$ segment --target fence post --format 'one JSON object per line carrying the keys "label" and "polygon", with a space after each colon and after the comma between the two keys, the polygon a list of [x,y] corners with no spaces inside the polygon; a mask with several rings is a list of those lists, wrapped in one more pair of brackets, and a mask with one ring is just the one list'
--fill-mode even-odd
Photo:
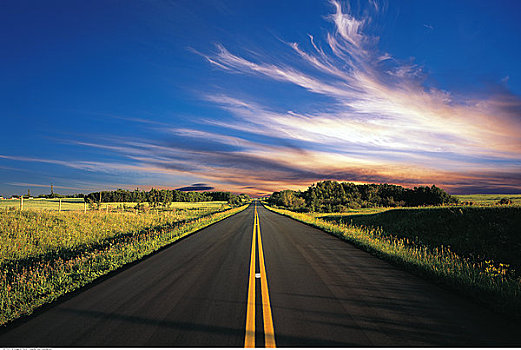
{"label": "fence post", "polygon": [[21,196],[20,199],[20,210],[23,210],[23,196]]}
{"label": "fence post", "polygon": [[62,200],[60,197],[59,202],[59,210],[61,213],[62,207]]}
{"label": "fence post", "polygon": [[106,209],[106,213],[108,213],[109,209],[109,205],[107,203]]}
{"label": "fence post", "polygon": [[87,209],[87,204],[88,203],[84,202],[84,213],[86,213]]}

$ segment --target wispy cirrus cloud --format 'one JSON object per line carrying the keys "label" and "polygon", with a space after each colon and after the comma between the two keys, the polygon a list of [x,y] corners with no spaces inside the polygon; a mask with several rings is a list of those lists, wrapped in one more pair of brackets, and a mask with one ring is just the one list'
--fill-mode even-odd
{"label": "wispy cirrus cloud", "polygon": [[[426,85],[422,67],[400,60],[378,50],[378,37],[367,35],[364,30],[371,24],[371,17],[355,18],[339,1],[330,1],[334,12],[328,18],[334,25],[335,31],[327,34],[321,45],[309,34],[308,50],[303,49],[299,43],[288,43],[288,47],[300,61],[271,58],[251,60],[231,52],[222,45],[217,44],[217,52],[211,55],[204,55],[211,64],[226,71],[287,83],[331,99],[322,109],[296,112],[282,111],[258,104],[251,98],[233,98],[234,92],[207,95],[206,99],[228,111],[237,119],[229,121],[208,121],[218,126],[261,135],[280,135],[289,140],[312,143],[332,154],[351,154],[343,158],[337,157],[333,163],[339,168],[351,169],[361,167],[378,175],[375,165],[389,166],[389,169],[406,167],[420,169],[427,173],[450,172],[465,178],[464,174],[497,171],[498,166],[507,174],[514,173],[521,168],[521,100],[516,96],[506,93],[497,94],[482,98],[459,96]],[[404,181],[397,173],[380,178],[397,182]],[[373,11],[379,11],[380,7],[374,2]],[[311,158],[308,164],[319,167]],[[434,178],[423,177],[426,183]],[[346,176],[346,181],[358,178]],[[471,176],[467,181],[476,181]],[[308,66],[301,69],[303,63]]]}
{"label": "wispy cirrus cloud", "polygon": [[[270,119],[310,136],[308,125],[312,124],[316,135],[342,134],[344,139],[366,140],[370,144],[378,143],[393,149],[432,150],[437,140],[450,141],[436,147],[442,151],[457,151],[463,154],[474,154],[510,156],[518,157],[521,147],[521,126],[517,115],[512,115],[512,109],[520,105],[519,99],[500,96],[479,100],[470,98],[456,101],[450,93],[422,86],[420,68],[414,65],[402,64],[388,54],[382,55],[375,46],[378,39],[364,35],[362,30],[367,21],[355,19],[342,11],[340,3],[333,1],[336,11],[331,17],[336,26],[336,32],[327,35],[328,51],[318,47],[311,36],[313,52],[304,52],[296,42],[289,44],[298,56],[316,70],[315,75],[303,72],[287,63],[257,63],[233,54],[219,44],[216,56],[208,57],[209,62],[227,70],[260,76],[297,85],[313,93],[331,97],[334,104],[327,109],[334,109],[327,113],[309,113],[305,116],[288,113]],[[235,101],[234,111],[250,109],[251,103],[244,101]],[[393,65],[381,65],[382,57]],[[404,140],[403,133],[411,136]],[[319,78],[318,73],[327,75]]]}
{"label": "wispy cirrus cloud", "polygon": [[[149,134],[131,138],[117,137],[70,141],[75,145],[117,156],[114,161],[73,161],[7,156],[0,156],[5,159],[52,164],[87,171],[120,174],[134,173],[143,177],[153,173],[164,177],[165,183],[180,176],[193,177],[188,183],[203,182],[216,189],[262,194],[285,188],[302,188],[318,180],[329,179],[359,182],[385,182],[410,186],[436,183],[453,192],[508,191],[521,191],[521,103],[518,97],[500,89],[486,97],[457,95],[429,85],[423,68],[410,59],[403,60],[379,49],[379,38],[373,34],[374,17],[386,8],[379,2],[371,0],[363,16],[354,15],[348,5],[334,0],[330,2],[331,14],[326,17],[333,29],[322,37],[310,35],[305,43],[285,42],[285,52],[265,56],[247,47],[236,53],[219,43],[213,53],[201,53],[193,50],[219,71],[250,81],[262,81],[287,87],[311,97],[320,97],[320,102],[303,106],[298,99],[293,103],[290,94],[276,97],[292,107],[283,109],[275,100],[249,96],[239,88],[227,87],[201,91],[201,99],[212,107],[217,107],[226,117],[201,116],[182,126],[120,116],[111,117],[145,127]],[[150,131],[157,137],[150,137]]]}

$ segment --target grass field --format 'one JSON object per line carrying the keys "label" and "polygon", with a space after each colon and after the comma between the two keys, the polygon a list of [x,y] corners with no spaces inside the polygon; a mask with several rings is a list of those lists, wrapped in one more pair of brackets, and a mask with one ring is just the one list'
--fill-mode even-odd
{"label": "grass field", "polygon": [[521,275],[521,206],[489,206],[475,207],[464,206],[462,207],[452,207],[414,208],[393,209],[373,214],[366,213],[346,215],[324,215],[322,219],[348,225],[352,225],[381,230],[382,235],[392,235],[399,238],[405,238],[416,244],[433,248],[444,246],[449,247],[454,252],[476,263],[487,261],[492,261],[510,265],[512,272]]}
{"label": "grass field", "polygon": [[503,198],[507,198],[511,200],[513,204],[517,205],[521,205],[521,194],[514,194],[516,195],[508,194],[476,194],[472,195],[455,195],[461,202],[471,202],[478,205],[494,205],[498,202]]}
{"label": "grass field", "polygon": [[351,209],[347,209],[347,211],[340,213],[314,213],[316,212],[311,213],[313,216],[318,217],[326,217],[334,215],[335,217],[339,216],[343,216],[364,215],[369,215],[384,212],[389,210],[389,208],[382,207],[378,208],[379,207],[375,208],[367,208]]}
{"label": "grass field", "polygon": [[86,213],[71,211],[60,212],[45,210],[21,210],[5,208],[0,210],[0,325],[32,312],[36,307],[54,300],[64,294],[85,285],[97,278],[126,264],[137,260],[182,237],[243,210],[246,206],[230,209],[221,202],[204,203],[184,203],[176,211],[120,212],[90,211]]}
{"label": "grass field", "polygon": [[271,210],[314,226],[350,242],[360,248],[415,273],[443,284],[508,315],[521,318],[521,275],[511,267],[520,263],[521,240],[521,207],[516,206],[490,207],[457,207],[394,209],[396,210],[383,209],[374,213],[369,210],[362,210],[358,212],[334,214],[299,213],[265,206]]}
{"label": "grass field", "polygon": [[[43,198],[41,199],[24,199],[23,203],[24,209],[47,210],[59,210],[59,199],[47,199]],[[83,198],[62,198],[62,211],[79,210],[84,210],[84,202]],[[13,200],[9,199],[5,199],[0,201],[0,209],[7,208],[14,208],[19,209],[20,205],[20,199]]]}
{"label": "grass field", "polygon": [[[213,201],[211,202],[175,202],[170,204],[168,208],[171,209],[198,210],[204,209],[205,210],[208,208],[214,210],[224,209],[225,207],[229,207],[227,202],[223,201]],[[24,199],[23,204],[23,209],[40,210],[59,210],[60,199],[55,198],[53,199],[37,198],[35,199]],[[62,198],[62,211],[84,211],[84,202],[83,198]],[[100,209],[101,210],[106,210],[108,206],[111,211],[121,210],[133,211],[137,203],[123,202],[113,202],[111,203],[102,203]],[[0,209],[9,208],[19,209],[20,205],[20,199],[15,200],[5,199],[0,201]],[[146,208],[150,208],[148,202],[140,204]],[[89,206],[86,209],[91,210]]]}

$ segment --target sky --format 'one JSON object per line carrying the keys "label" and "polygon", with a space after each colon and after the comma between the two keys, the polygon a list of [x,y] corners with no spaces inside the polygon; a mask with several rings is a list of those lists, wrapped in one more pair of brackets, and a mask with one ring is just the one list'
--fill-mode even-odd
{"label": "sky", "polygon": [[254,1],[211,0],[145,1],[130,0],[58,1],[7,0],[0,3],[0,195],[49,193],[51,182],[58,193],[84,193],[110,189],[200,188],[230,191],[258,196],[284,189],[304,189],[315,182],[327,179],[360,183],[390,183],[410,187],[435,184],[454,194],[489,193],[521,193],[521,26],[519,1],[460,0]]}

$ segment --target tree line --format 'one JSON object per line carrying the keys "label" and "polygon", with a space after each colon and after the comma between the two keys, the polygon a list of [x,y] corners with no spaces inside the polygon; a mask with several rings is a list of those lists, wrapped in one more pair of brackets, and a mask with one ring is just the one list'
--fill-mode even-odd
{"label": "tree line", "polygon": [[86,203],[119,202],[132,202],[139,203],[148,202],[154,207],[161,205],[166,206],[173,202],[193,202],[216,201],[226,201],[230,204],[235,205],[239,205],[249,201],[250,197],[245,194],[236,195],[230,192],[215,191],[213,192],[205,192],[170,190],[165,189],[161,190],[152,188],[150,191],[142,191],[138,189],[132,191],[120,189],[113,191],[109,191],[93,192],[83,196]]}
{"label": "tree line", "polygon": [[[55,193],[51,193],[53,194],[42,194],[37,196],[36,198],[45,198],[49,199],[62,198],[84,198],[85,196],[86,195],[82,193],[70,194],[64,194],[66,195]],[[28,196],[24,194],[24,198],[28,198]]]}
{"label": "tree line", "polygon": [[301,211],[328,212],[341,212],[350,209],[373,207],[389,207],[435,205],[454,204],[458,203],[458,199],[450,195],[442,189],[435,186],[421,186],[411,189],[396,185],[382,184],[370,184],[358,185],[353,183],[332,181],[328,180],[311,185],[306,191],[285,190],[273,193],[267,200],[269,204],[285,207],[292,210]]}

